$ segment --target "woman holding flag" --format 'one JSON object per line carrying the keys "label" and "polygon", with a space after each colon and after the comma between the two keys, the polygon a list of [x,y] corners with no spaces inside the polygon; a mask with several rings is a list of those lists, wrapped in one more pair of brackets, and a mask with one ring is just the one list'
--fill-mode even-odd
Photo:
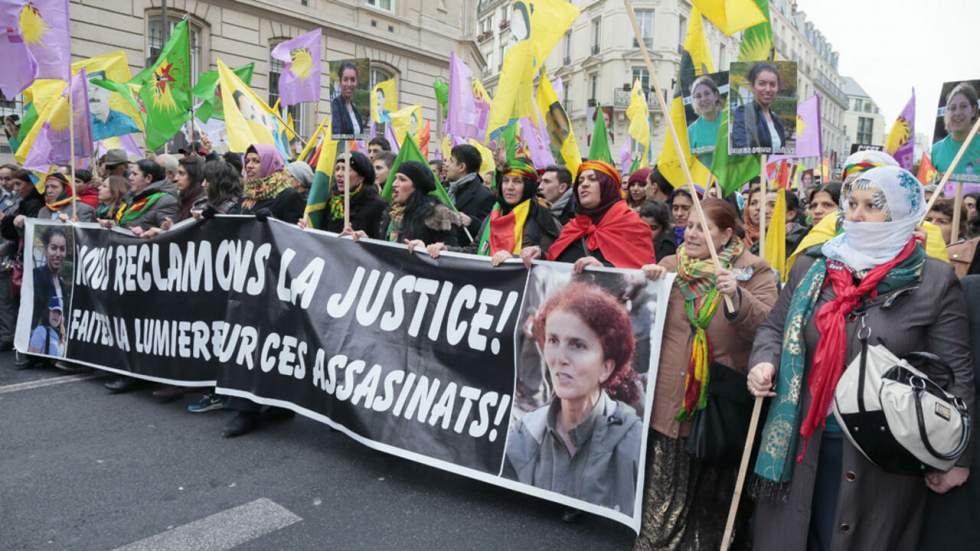
{"label": "woman holding flag", "polygon": [[[497,189],[497,202],[490,214],[484,221],[479,233],[478,243],[457,249],[461,252],[474,253],[491,257],[492,264],[496,266],[518,254],[526,247],[533,246],[548,248],[560,234],[561,226],[548,209],[537,203],[538,174],[528,158],[519,158],[501,167],[496,173]],[[449,248],[443,243],[428,244],[427,250],[433,258],[438,258],[440,252]]]}
{"label": "woman holding flag", "polygon": [[587,266],[610,266],[620,268],[637,268],[655,261],[654,251],[650,229],[626,203],[621,194],[621,178],[617,170],[608,162],[591,160],[581,163],[574,190],[576,198],[576,216],[566,224],[555,242],[546,249],[539,246],[526,247],[521,252],[521,257],[529,268],[532,261],[539,258],[562,262],[574,262],[576,271],[580,272]]}
{"label": "woman holding flag", "polygon": [[[382,223],[388,205],[381,197],[375,185],[375,171],[369,158],[360,152],[353,152],[348,155],[343,155],[338,158],[334,167],[334,186],[328,203],[327,216],[323,230],[338,233],[344,231],[344,188],[349,185],[350,192],[349,199],[350,214],[349,219],[352,230],[363,231],[367,237],[377,239],[382,238]],[[350,163],[349,172],[347,168],[348,158]],[[349,183],[345,181],[349,174]]]}
{"label": "woman holding flag", "polygon": [[[695,418],[702,413],[709,400],[717,399],[710,386],[739,377],[733,372],[746,373],[753,340],[757,329],[765,320],[776,299],[776,282],[766,262],[749,252],[740,237],[741,225],[735,208],[726,201],[710,198],[701,203],[711,236],[704,235],[697,212],[692,212],[688,220],[685,241],[674,255],[642,268],[650,279],[657,280],[669,272],[677,273],[670,295],[663,337],[647,453],[648,470],[644,503],[643,527],[635,546],[637,550],[658,549],[717,549],[721,541],[727,509],[735,484],[736,465],[709,465],[689,454],[688,438]],[[721,268],[712,261],[707,242],[709,238],[716,245]],[[729,312],[723,301],[726,296],[733,302],[734,310]],[[743,375],[737,384],[739,392],[745,380]]]}

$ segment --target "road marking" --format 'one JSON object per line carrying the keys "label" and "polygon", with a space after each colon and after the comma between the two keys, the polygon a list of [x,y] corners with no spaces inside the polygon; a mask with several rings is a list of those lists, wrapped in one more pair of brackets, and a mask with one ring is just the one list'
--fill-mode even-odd
{"label": "road marking", "polygon": [[113,551],[178,550],[217,551],[229,549],[291,525],[303,519],[268,498],[261,498],[251,502],[217,513],[118,548]]}
{"label": "road marking", "polygon": [[60,376],[41,379],[2,386],[0,386],[0,394],[4,394],[62,384],[87,380],[104,376],[104,373],[92,373],[88,374],[83,374]]}

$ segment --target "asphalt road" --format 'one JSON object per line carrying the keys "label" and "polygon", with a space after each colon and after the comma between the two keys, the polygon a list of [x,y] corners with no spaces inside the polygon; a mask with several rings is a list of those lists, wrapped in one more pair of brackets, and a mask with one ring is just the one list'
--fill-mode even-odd
{"label": "asphalt road", "polygon": [[7,550],[36,549],[168,549],[200,546],[202,535],[209,540],[207,549],[472,549],[541,549],[626,550],[632,548],[633,531],[617,523],[587,514],[577,525],[561,522],[561,506],[371,450],[318,423],[301,417],[265,425],[260,431],[235,439],[220,438],[221,428],[232,412],[186,413],[184,408],[197,394],[163,405],[150,396],[151,385],[123,395],[109,395],[97,373],[71,377],[50,367],[14,371],[12,352],[0,354],[0,548]]}

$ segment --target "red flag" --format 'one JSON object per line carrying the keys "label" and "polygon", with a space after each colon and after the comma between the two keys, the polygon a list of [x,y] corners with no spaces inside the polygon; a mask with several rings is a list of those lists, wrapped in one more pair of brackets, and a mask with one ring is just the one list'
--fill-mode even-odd
{"label": "red flag", "polygon": [[938,174],[938,170],[934,166],[928,153],[923,152],[920,162],[917,177],[922,185],[929,185]]}

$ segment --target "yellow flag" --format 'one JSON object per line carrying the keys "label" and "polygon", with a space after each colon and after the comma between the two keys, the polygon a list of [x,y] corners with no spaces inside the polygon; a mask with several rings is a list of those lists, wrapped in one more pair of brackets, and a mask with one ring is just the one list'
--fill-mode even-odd
{"label": "yellow flag", "polygon": [[264,144],[275,145],[274,135],[279,130],[280,124],[273,110],[220,59],[218,59],[219,80],[222,92],[222,102],[230,151],[241,153],[253,144]]}
{"label": "yellow flag", "polygon": [[441,151],[443,159],[449,159],[451,155],[452,146],[452,142],[448,135],[444,135],[441,144]]}
{"label": "yellow flag", "polygon": [[378,83],[372,88],[371,97],[371,118],[376,123],[386,122],[390,114],[398,109],[398,101],[396,83],[395,79],[389,79]]}
{"label": "yellow flag", "polygon": [[[702,18],[697,8],[692,8],[691,17],[683,47],[678,82],[671,105],[671,119],[676,130],[683,153],[684,161],[688,166],[695,184],[705,186],[710,174],[709,167],[704,166],[696,157],[690,153],[683,95],[697,76],[714,72],[710,51],[703,29]],[[658,169],[674,187],[680,187],[687,184],[679,156],[672,138],[668,135],[665,140],[657,162]]]}
{"label": "yellow flag", "polygon": [[645,166],[649,164],[648,156],[650,139],[649,110],[647,101],[640,80],[636,78],[631,93],[631,100],[626,110],[626,115],[630,123],[628,131],[633,140],[637,143],[642,145],[644,153],[641,162],[641,166]]}
{"label": "yellow flag", "polygon": [[580,13],[578,8],[566,0],[514,0],[511,7],[510,31],[516,41],[506,51],[500,73],[496,95],[491,104],[487,127],[488,138],[506,126],[510,120],[534,116],[533,106],[534,100],[533,83],[535,75],[539,72],[549,54]]}
{"label": "yellow flag", "polygon": [[754,0],[692,0],[695,9],[699,10],[726,35],[730,35],[766,21],[766,17]]}
{"label": "yellow flag", "polygon": [[403,143],[406,133],[411,132],[413,136],[417,138],[421,133],[424,122],[421,105],[412,105],[390,113],[390,122],[392,129],[399,144]]}
{"label": "yellow flag", "polygon": [[779,275],[781,281],[785,282],[787,274],[786,243],[786,188],[779,187],[777,191],[777,198],[770,222],[767,226],[767,232],[762,256]]}
{"label": "yellow flag", "polygon": [[537,104],[550,137],[552,146],[558,150],[558,155],[574,177],[576,177],[582,156],[575,138],[572,127],[563,107],[559,101],[556,93],[546,74],[542,73],[537,94]]}
{"label": "yellow flag", "polygon": [[493,152],[482,144],[474,139],[467,140],[469,144],[475,146],[480,153],[482,162],[481,164],[480,171],[481,176],[491,171],[495,171],[496,169]]}

